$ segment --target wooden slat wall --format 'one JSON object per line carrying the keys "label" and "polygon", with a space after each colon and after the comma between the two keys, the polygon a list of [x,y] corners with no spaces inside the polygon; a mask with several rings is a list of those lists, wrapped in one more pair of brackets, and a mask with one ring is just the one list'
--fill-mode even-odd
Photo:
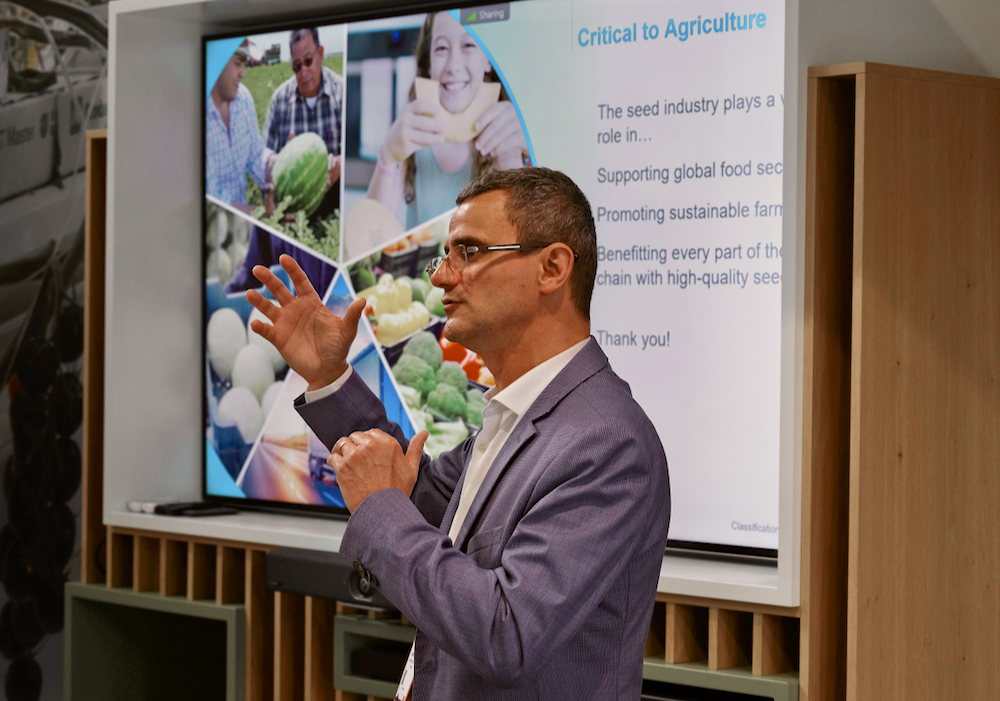
{"label": "wooden slat wall", "polygon": [[189,544],[187,551],[188,556],[187,567],[187,598],[193,600],[214,599],[216,594],[216,550],[217,546],[205,543],[196,542]]}
{"label": "wooden slat wall", "polygon": [[186,595],[187,587],[187,576],[188,546],[186,542],[161,537],[160,542],[161,551],[160,558],[160,593],[164,596],[179,596]]}
{"label": "wooden slat wall", "polygon": [[222,604],[244,604],[246,568],[245,563],[246,551],[242,549],[218,544],[216,554],[216,602]]}
{"label": "wooden slat wall", "polygon": [[[178,540],[178,536],[108,527],[110,585],[198,600],[213,600],[221,604],[244,604],[246,619],[246,700],[303,699],[314,701],[381,701],[375,698],[346,693],[333,688],[333,623],[335,614],[360,612],[335,602],[268,590],[266,576],[266,552],[253,545],[227,542],[217,543],[201,539]],[[750,667],[755,674],[765,675],[798,670],[798,610],[764,606],[769,613],[753,612],[753,605],[739,604],[739,610],[709,605],[710,601],[684,597],[685,604],[664,600],[655,605],[646,655],[676,663],[707,660],[710,669]],[[369,619],[389,617],[388,612],[368,612]],[[758,617],[772,627],[760,627]]]}
{"label": "wooden slat wall", "polygon": [[245,601],[247,640],[246,644],[247,664],[247,680],[246,697],[247,701],[262,701],[273,697],[274,683],[275,617],[273,592],[267,588],[266,571],[266,553],[259,550],[248,550],[245,559]]}
{"label": "wooden slat wall", "polygon": [[[255,545],[197,539],[181,540],[175,535],[108,527],[110,586],[125,586],[140,591],[158,591],[161,595],[244,604],[246,619],[246,700],[305,699],[344,701],[380,701],[376,698],[355,695],[333,689],[333,615],[362,612],[330,601],[274,592],[266,587],[266,552]],[[737,604],[738,609],[719,607],[718,601],[683,597],[683,605],[669,600],[669,595],[657,596],[646,655],[678,662],[706,660],[712,670],[749,666],[756,675],[798,670],[798,610],[769,606],[760,607],[770,613],[753,612],[754,605]],[[778,626],[762,637],[755,616]],[[390,616],[385,612],[367,612],[370,619]]]}
{"label": "wooden slat wall", "polygon": [[734,611],[713,607],[709,609],[708,664],[709,668],[715,670],[730,669],[751,665],[753,633],[753,614]]}
{"label": "wooden slat wall", "polygon": [[665,662],[672,664],[689,662],[707,659],[708,633],[708,612],[706,608],[668,602],[666,608]]}
{"label": "wooden slat wall", "polygon": [[305,604],[305,689],[307,701],[333,701],[333,622],[336,605],[333,601],[306,596]]}
{"label": "wooden slat wall", "polygon": [[275,701],[296,701],[304,698],[305,628],[304,596],[283,592],[274,592],[275,643],[274,648],[274,693]]}
{"label": "wooden slat wall", "polygon": [[797,620],[760,613],[753,614],[752,671],[757,676],[767,676],[797,670],[799,665],[798,655],[799,649],[799,630]]}
{"label": "wooden slat wall", "polygon": [[144,592],[159,591],[160,573],[160,543],[158,538],[136,535],[133,539],[133,573],[132,577],[133,589],[138,592]]}
{"label": "wooden slat wall", "polygon": [[109,587],[131,587],[133,574],[133,535],[119,532],[108,527],[107,532],[107,583]]}

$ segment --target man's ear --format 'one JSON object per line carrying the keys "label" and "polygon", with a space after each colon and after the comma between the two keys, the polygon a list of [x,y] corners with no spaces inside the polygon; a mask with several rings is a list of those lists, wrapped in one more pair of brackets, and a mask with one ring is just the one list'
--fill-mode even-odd
{"label": "man's ear", "polygon": [[572,250],[565,243],[555,243],[542,250],[539,273],[539,291],[543,294],[550,294],[562,288],[568,288],[575,260],[575,256]]}

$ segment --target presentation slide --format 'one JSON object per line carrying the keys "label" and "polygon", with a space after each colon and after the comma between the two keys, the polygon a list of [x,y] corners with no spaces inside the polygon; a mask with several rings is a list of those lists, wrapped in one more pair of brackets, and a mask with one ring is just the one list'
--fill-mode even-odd
{"label": "presentation slide", "polygon": [[[592,333],[656,426],[668,456],[673,494],[670,541],[776,551],[778,544],[783,138],[785,9],[783,0],[753,2],[527,0],[449,11],[207,40],[206,45],[206,199],[212,212],[223,211],[244,241],[220,264],[223,242],[206,231],[208,307],[233,306],[254,282],[247,272],[253,263],[273,264],[287,251],[315,270],[332,299],[368,298],[355,367],[371,366],[371,383],[408,433],[428,427],[436,454],[477,431],[484,394],[493,377],[478,355],[441,337],[440,291],[429,285],[423,266],[441,250],[458,191],[482,171],[536,165],[562,170],[575,180],[590,199],[598,230],[599,266],[592,310]],[[291,503],[340,506],[334,476],[322,469],[314,437],[281,408],[262,407],[254,432],[225,431],[215,406],[235,385],[208,362],[208,455],[215,435],[228,435],[241,445],[220,462],[207,459],[215,494]],[[269,430],[288,455],[300,454],[296,489],[277,490],[287,457],[262,462]],[[281,397],[297,391],[300,378],[278,366],[266,379],[282,385]],[[444,143],[425,138],[429,130],[444,134]]]}
{"label": "presentation slide", "polygon": [[784,54],[784,2],[699,2],[615,3],[579,2],[511,4],[509,21],[470,25],[503,72],[520,108],[538,164],[562,170],[578,182],[591,201],[597,225],[600,258],[592,321],[592,332],[657,427],[668,457],[673,496],[670,540],[777,549],[778,519],[782,169]]}

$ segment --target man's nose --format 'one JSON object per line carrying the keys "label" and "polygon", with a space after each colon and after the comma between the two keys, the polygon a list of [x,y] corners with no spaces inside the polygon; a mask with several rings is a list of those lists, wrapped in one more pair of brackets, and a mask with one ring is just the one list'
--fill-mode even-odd
{"label": "man's nose", "polygon": [[457,277],[457,274],[452,267],[449,259],[445,258],[430,277],[430,281],[433,286],[446,289],[454,285]]}

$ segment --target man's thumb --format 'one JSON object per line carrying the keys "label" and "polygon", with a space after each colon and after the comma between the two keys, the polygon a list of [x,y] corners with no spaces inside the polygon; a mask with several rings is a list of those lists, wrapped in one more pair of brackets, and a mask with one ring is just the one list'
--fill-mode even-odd
{"label": "man's thumb", "polygon": [[421,457],[423,453],[423,447],[429,435],[428,431],[422,430],[415,435],[410,441],[405,455],[407,459],[414,468],[419,466]]}
{"label": "man's thumb", "polygon": [[343,320],[347,326],[356,327],[365,308],[366,308],[367,302],[365,298],[358,298],[351,303],[344,315]]}

